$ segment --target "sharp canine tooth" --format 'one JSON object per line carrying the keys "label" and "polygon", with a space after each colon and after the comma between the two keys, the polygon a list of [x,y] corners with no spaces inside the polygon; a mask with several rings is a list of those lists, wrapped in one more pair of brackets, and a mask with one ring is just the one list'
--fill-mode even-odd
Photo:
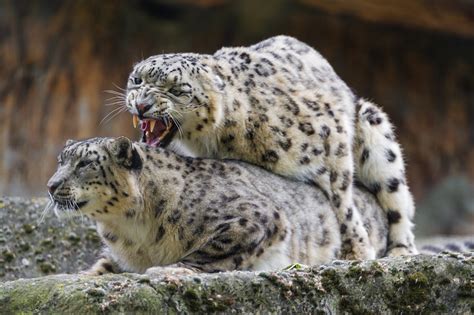
{"label": "sharp canine tooth", "polygon": [[150,132],[153,132],[156,122],[155,120],[151,120],[150,123]]}
{"label": "sharp canine tooth", "polygon": [[146,131],[146,136],[149,136],[150,134],[150,132],[148,131]]}
{"label": "sharp canine tooth", "polygon": [[137,115],[133,115],[133,125],[136,130],[138,124],[138,120],[139,120]]}

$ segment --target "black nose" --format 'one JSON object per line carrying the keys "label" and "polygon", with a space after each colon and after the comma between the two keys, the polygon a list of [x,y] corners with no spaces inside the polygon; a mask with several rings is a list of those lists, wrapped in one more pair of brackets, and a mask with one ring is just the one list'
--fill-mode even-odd
{"label": "black nose", "polygon": [[54,193],[61,184],[63,182],[59,181],[51,181],[53,182],[48,182],[47,186],[50,194],[54,194]]}
{"label": "black nose", "polygon": [[137,108],[138,116],[141,118],[143,118],[143,114],[144,114],[153,106],[149,104],[139,104],[135,107]]}

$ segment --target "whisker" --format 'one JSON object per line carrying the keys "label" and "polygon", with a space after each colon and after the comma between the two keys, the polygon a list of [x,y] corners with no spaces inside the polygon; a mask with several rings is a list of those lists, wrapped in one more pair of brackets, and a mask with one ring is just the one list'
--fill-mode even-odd
{"label": "whisker", "polygon": [[126,106],[115,104],[113,105],[117,106],[111,110],[104,118],[104,119],[106,118],[110,115],[116,112],[116,111],[125,110],[127,109]]}
{"label": "whisker", "polygon": [[[184,137],[184,134],[182,130],[181,125],[179,121],[180,120],[175,119],[171,113],[168,113],[170,117],[173,121],[175,125],[176,125],[178,129],[178,133],[181,139],[182,138]],[[173,108],[172,111],[174,111]]]}
{"label": "whisker", "polygon": [[121,96],[115,96],[105,99],[105,101],[120,100],[125,101],[126,99],[125,97]]}
{"label": "whisker", "polygon": [[113,110],[114,110],[118,108],[125,108],[127,107],[123,104],[104,104],[105,107],[114,107]]}
{"label": "whisker", "polygon": [[126,102],[125,100],[121,99],[118,99],[114,100],[108,100],[105,102],[106,104],[115,103],[120,103],[125,104]]}
{"label": "whisker", "polygon": [[188,110],[183,110],[173,109],[173,110],[182,115],[184,114],[191,113],[192,113],[200,109],[199,107],[194,107],[196,108],[186,109]]}
{"label": "whisker", "polygon": [[118,107],[113,109],[102,119],[101,123],[111,115],[115,114],[118,111],[122,110],[124,108],[121,106]]}
{"label": "whisker", "polygon": [[56,204],[53,209],[53,211],[55,215],[57,218],[61,218],[58,207]]}
{"label": "whisker", "polygon": [[[178,129],[178,133],[180,138],[182,139],[184,138],[184,134],[182,129],[180,123],[176,121],[175,123]],[[174,118],[173,120],[175,121]]]}
{"label": "whisker", "polygon": [[104,92],[109,93],[116,93],[114,94],[121,93],[119,94],[124,95],[126,94],[125,91],[123,91],[119,89],[118,91],[113,89],[107,89],[105,90],[104,91]]}
{"label": "whisker", "polygon": [[127,108],[125,107],[119,107],[114,109],[103,119],[102,120],[99,125],[100,125],[103,123],[105,124],[109,122],[116,117],[122,113],[127,111]]}
{"label": "whisker", "polygon": [[63,206],[63,211],[61,213],[62,217],[67,217],[69,220],[71,217],[71,210],[70,212],[71,206],[71,202],[68,200],[66,200],[66,204],[64,208]]}
{"label": "whisker", "polygon": [[126,93],[127,91],[127,89],[122,88],[116,84],[112,82],[112,84],[113,86],[121,91]]}
{"label": "whisker", "polygon": [[50,199],[49,203],[50,205],[49,207],[47,206],[49,212],[52,208],[52,210],[54,214],[57,218],[60,218],[59,210],[57,205],[54,200],[53,196],[49,191],[48,194]]}
{"label": "whisker", "polygon": [[105,103],[104,106],[110,106],[119,105],[124,106],[126,105],[124,101],[117,101],[113,102]]}
{"label": "whisker", "polygon": [[122,108],[113,115],[108,118],[104,123],[105,124],[109,122],[121,114],[127,111],[126,108]]}
{"label": "whisker", "polygon": [[126,94],[125,93],[113,90],[104,90],[105,93],[113,94],[114,95],[126,97]]}
{"label": "whisker", "polygon": [[174,123],[176,124],[178,131],[179,138],[182,139],[184,136],[182,129],[179,123],[178,122]]}
{"label": "whisker", "polygon": [[[50,198],[44,208],[40,216],[40,217],[37,222],[39,224],[43,223],[47,214],[51,209],[54,205],[54,203]],[[52,199],[51,195],[50,196]]]}
{"label": "whisker", "polygon": [[169,109],[172,111],[178,115],[176,116],[183,117],[183,114],[176,110],[173,109]]}
{"label": "whisker", "polygon": [[99,125],[103,125],[101,124],[108,122],[109,117],[113,117],[116,113],[120,113],[123,109],[123,107],[118,107],[112,110],[100,121]]}
{"label": "whisker", "polygon": [[78,214],[81,219],[82,223],[84,223],[85,222],[84,217],[84,215],[80,209],[76,201],[74,199],[72,202],[73,210],[72,216],[73,214],[76,218]]}
{"label": "whisker", "polygon": [[121,91],[126,92],[126,89],[124,89],[120,87],[114,83],[111,84],[113,84],[115,88],[119,89]]}

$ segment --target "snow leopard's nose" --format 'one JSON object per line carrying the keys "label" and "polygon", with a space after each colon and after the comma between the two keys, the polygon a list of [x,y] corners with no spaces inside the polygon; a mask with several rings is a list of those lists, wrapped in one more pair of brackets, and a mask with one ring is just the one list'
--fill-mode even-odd
{"label": "snow leopard's nose", "polygon": [[136,107],[138,114],[139,118],[141,119],[145,118],[142,116],[153,106],[150,104],[140,103],[142,104],[137,104]]}
{"label": "snow leopard's nose", "polygon": [[54,180],[49,180],[47,184],[48,190],[51,195],[53,195],[57,189],[62,183],[62,181]]}

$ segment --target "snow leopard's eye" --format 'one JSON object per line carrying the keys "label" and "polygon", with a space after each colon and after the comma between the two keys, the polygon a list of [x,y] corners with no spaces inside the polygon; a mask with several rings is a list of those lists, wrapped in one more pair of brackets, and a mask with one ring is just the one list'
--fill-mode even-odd
{"label": "snow leopard's eye", "polygon": [[176,87],[173,87],[168,91],[172,94],[177,97],[181,96],[183,93],[183,91],[182,91]]}
{"label": "snow leopard's eye", "polygon": [[92,164],[93,161],[89,160],[82,160],[77,164],[77,168],[80,169],[85,167],[91,164]]}
{"label": "snow leopard's eye", "polygon": [[133,78],[133,83],[137,85],[141,84],[142,83],[142,79],[137,77]]}

